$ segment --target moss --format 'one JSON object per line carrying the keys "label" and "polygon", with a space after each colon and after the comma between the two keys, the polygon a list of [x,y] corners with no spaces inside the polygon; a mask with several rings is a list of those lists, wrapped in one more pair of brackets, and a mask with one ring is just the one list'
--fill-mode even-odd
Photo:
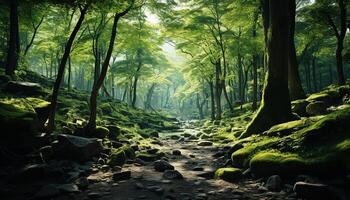
{"label": "moss", "polygon": [[110,161],[109,159],[108,165],[113,166],[111,167],[116,166],[123,166],[125,164],[127,157],[123,148],[120,148],[116,151],[112,152],[112,153],[110,157]]}
{"label": "moss", "polygon": [[270,128],[266,133],[267,135],[272,136],[284,136],[290,134],[294,131],[298,130],[307,126],[311,123],[310,120],[304,119],[300,120],[297,120],[284,123],[276,125]]}
{"label": "moss", "polygon": [[158,159],[158,155],[145,153],[138,153],[137,155],[136,153],[136,158],[140,159],[147,162],[151,162],[156,160]]}
{"label": "moss", "polygon": [[215,178],[217,178],[230,182],[234,182],[240,180],[242,177],[242,170],[237,168],[219,168],[215,173]]}
{"label": "moss", "polygon": [[267,177],[276,174],[285,177],[294,176],[303,172],[306,168],[306,166],[302,159],[298,155],[292,154],[283,154],[276,152],[262,152],[264,153],[259,153],[252,158],[250,162],[250,168],[255,177]]}

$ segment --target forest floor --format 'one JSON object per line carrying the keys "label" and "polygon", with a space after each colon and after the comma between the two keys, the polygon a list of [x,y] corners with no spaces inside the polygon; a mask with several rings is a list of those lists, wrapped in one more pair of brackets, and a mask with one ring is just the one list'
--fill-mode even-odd
{"label": "forest floor", "polygon": [[[271,199],[297,199],[291,192],[293,186],[290,184],[289,191],[273,192],[269,191],[264,187],[264,183],[260,180],[245,179],[236,183],[231,183],[218,179],[213,179],[213,175],[218,167],[223,165],[226,160],[220,157],[220,148],[216,147],[209,143],[205,146],[198,146],[201,140],[195,139],[187,139],[180,141],[177,139],[184,133],[188,133],[194,136],[199,133],[199,129],[190,128],[192,129],[184,129],[175,133],[162,133],[160,143],[152,147],[166,153],[163,159],[170,163],[176,170],[182,174],[183,179],[177,180],[168,180],[163,177],[163,172],[157,172],[154,168],[153,163],[147,163],[141,164],[135,163],[123,165],[123,169],[116,168],[116,171],[130,171],[132,175],[130,179],[117,182],[113,181],[113,174],[116,172],[112,169],[105,171],[94,170],[96,173],[89,176],[87,179],[94,183],[90,185],[88,189],[76,196],[79,199],[89,199],[93,197],[106,200],[111,199],[125,200],[140,199],[155,199],[204,200],[206,199],[219,200],[260,199],[258,200]],[[181,152],[181,155],[173,155],[173,150]]]}

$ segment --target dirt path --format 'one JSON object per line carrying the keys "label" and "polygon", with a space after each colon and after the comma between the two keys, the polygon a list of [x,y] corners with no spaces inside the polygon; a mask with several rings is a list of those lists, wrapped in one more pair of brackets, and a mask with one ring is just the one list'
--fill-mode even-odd
{"label": "dirt path", "polygon": [[[167,180],[163,178],[163,172],[156,172],[152,163],[147,163],[145,166],[133,163],[125,165],[122,170],[125,171],[131,171],[131,178],[127,180],[116,182],[112,180],[113,173],[111,170],[105,171],[100,171],[90,176],[90,184],[88,189],[75,197],[78,199],[128,200],[145,199],[152,199],[203,200],[207,199],[214,200],[257,199],[261,200],[268,199],[296,199],[287,195],[284,191],[277,193],[270,192],[265,189],[260,181],[244,180],[238,183],[230,183],[220,180],[201,177],[200,174],[210,174],[225,160],[222,158],[215,158],[212,156],[220,150],[214,146],[209,146],[203,147],[197,146],[198,140],[185,140],[181,142],[163,137],[161,140],[163,145],[156,145],[155,147],[166,153],[165,159],[179,171],[185,177],[181,180]],[[182,155],[172,155],[172,150],[180,150]],[[186,130],[186,133],[197,134],[196,130]]]}

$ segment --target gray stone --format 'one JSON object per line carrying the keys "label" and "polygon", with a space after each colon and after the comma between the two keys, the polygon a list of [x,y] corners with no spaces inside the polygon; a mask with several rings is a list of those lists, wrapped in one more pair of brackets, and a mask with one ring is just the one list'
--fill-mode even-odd
{"label": "gray stone", "polygon": [[166,170],[163,175],[163,178],[171,180],[179,179],[183,179],[183,176],[179,171],[175,170]]}
{"label": "gray stone", "polygon": [[174,166],[173,166],[166,161],[164,160],[158,160],[154,162],[154,168],[156,171],[163,172],[166,170],[173,170],[174,168]]}
{"label": "gray stone", "polygon": [[266,186],[267,189],[271,191],[278,192],[282,190],[282,181],[281,177],[277,175],[272,175],[274,176],[269,177],[267,181],[265,186]]}
{"label": "gray stone", "polygon": [[304,199],[317,200],[327,200],[332,199],[335,197],[334,196],[327,185],[321,184],[310,183],[302,182],[296,182],[293,189],[297,196]]}

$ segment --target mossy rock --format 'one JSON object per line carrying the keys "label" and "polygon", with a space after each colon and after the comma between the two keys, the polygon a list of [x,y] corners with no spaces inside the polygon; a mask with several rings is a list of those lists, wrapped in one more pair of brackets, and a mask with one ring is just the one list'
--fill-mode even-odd
{"label": "mossy rock", "polygon": [[299,130],[311,124],[310,120],[304,119],[300,119],[302,120],[297,120],[284,123],[276,125],[270,128],[266,133],[269,136],[285,136],[290,134],[294,131]]}
{"label": "mossy rock", "polygon": [[302,159],[298,155],[292,154],[283,154],[275,152],[262,152],[264,153],[259,153],[252,158],[250,162],[250,168],[253,175],[257,177],[266,177],[274,175],[279,175],[282,177],[292,177],[302,173],[306,171],[306,166]]}
{"label": "mossy rock", "polygon": [[108,163],[111,167],[118,166],[123,166],[125,164],[127,157],[123,148],[121,148],[111,154],[110,159]]}
{"label": "mossy rock", "polygon": [[215,173],[215,178],[221,179],[226,181],[229,182],[234,182],[240,180],[242,177],[242,170],[237,168],[219,168]]}
{"label": "mossy rock", "polygon": [[136,158],[140,159],[147,162],[151,162],[157,160],[159,156],[155,154],[143,153],[137,153],[136,156]]}
{"label": "mossy rock", "polygon": [[307,112],[306,111],[307,104],[308,106],[310,102],[304,99],[300,100],[298,100],[291,102],[292,113],[293,112],[297,114],[302,117],[308,116]]}
{"label": "mossy rock", "polygon": [[310,102],[320,101],[324,102],[328,106],[336,104],[340,102],[342,97],[339,94],[337,90],[326,90],[328,91],[323,91],[323,92],[310,95],[306,100]]}
{"label": "mossy rock", "polygon": [[97,126],[95,130],[89,131],[87,133],[88,136],[92,138],[97,138],[102,139],[108,136],[109,134],[109,130],[105,127],[101,126]]}
{"label": "mossy rock", "polygon": [[335,139],[341,137],[348,137],[348,136],[350,129],[350,108],[345,108],[345,109],[337,111],[327,115],[321,119],[317,122],[311,125],[300,130],[295,134],[300,135],[302,135],[299,137],[304,137],[304,140],[306,143],[311,142],[326,141],[333,138]]}
{"label": "mossy rock", "polygon": [[314,101],[307,105],[306,110],[307,114],[311,116],[319,115],[323,115],[327,113],[327,107],[326,103],[325,103],[321,101]]}

